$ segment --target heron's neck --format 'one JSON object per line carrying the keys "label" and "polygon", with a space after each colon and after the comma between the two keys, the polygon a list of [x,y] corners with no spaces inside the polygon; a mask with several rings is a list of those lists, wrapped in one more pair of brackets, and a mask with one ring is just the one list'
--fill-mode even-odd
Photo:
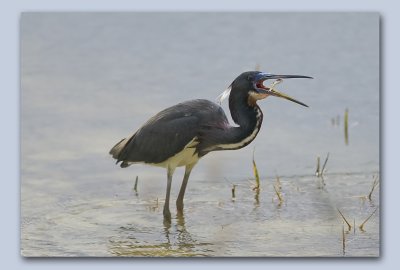
{"label": "heron's neck", "polygon": [[235,127],[231,127],[227,130],[225,135],[224,142],[218,145],[220,150],[237,149],[243,148],[254,140],[258,133],[261,127],[263,119],[263,114],[261,110],[257,104],[251,105],[247,104],[247,102],[239,103],[230,102],[229,106],[232,118],[237,125],[239,126]]}

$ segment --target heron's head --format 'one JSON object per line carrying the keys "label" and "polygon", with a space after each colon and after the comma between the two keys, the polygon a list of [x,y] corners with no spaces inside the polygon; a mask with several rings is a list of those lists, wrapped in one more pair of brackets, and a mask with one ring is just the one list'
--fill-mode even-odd
{"label": "heron's head", "polygon": [[[289,96],[274,89],[274,85],[278,83],[283,79],[296,78],[313,78],[308,76],[296,75],[278,75],[257,71],[249,71],[241,74],[234,80],[228,89],[227,88],[228,93],[222,94],[221,98],[225,98],[226,96],[230,94],[230,103],[232,98],[233,99],[241,100],[246,99],[249,105],[254,106],[258,100],[264,99],[269,96],[273,96],[283,98],[307,107],[307,105]],[[267,80],[271,80],[271,85],[269,86],[265,85]]]}

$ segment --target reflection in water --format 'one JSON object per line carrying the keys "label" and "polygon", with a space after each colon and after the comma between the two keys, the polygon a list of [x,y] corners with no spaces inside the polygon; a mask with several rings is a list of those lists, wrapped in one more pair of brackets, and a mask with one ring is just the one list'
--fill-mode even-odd
{"label": "reflection in water", "polygon": [[254,197],[255,201],[254,204],[255,208],[259,207],[260,203],[259,197],[260,193],[260,189],[256,189],[255,195]]}
{"label": "reflection in water", "polygon": [[[121,256],[155,256],[159,257],[188,256],[209,256],[210,250],[203,247],[212,244],[208,243],[201,243],[194,239],[192,235],[187,230],[185,224],[185,220],[183,215],[177,215],[176,220],[176,226],[171,223],[165,221],[161,231],[155,231],[150,227],[144,227],[140,228],[132,224],[118,228],[118,235],[109,239],[109,251],[112,255]],[[160,239],[157,241],[154,239]]]}

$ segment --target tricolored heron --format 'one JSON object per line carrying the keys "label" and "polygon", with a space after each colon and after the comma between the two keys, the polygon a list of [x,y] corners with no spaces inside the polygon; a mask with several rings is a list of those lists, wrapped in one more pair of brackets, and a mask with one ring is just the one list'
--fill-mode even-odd
{"label": "tricolored heron", "polygon": [[256,102],[269,96],[280,97],[307,107],[307,105],[275,90],[273,87],[267,87],[263,84],[265,80],[274,79],[278,80],[290,78],[312,78],[307,76],[297,75],[277,75],[256,71],[248,71],[239,75],[222,95],[222,99],[229,95],[229,107],[232,119],[238,126],[231,126],[221,106],[208,100],[199,99],[183,102],[159,112],[149,120],[131,136],[120,141],[110,150],[110,154],[118,161],[123,169],[134,163],[142,163],[167,168],[167,182],[166,197],[163,212],[165,220],[171,221],[171,214],[169,209],[170,193],[173,173],[177,167],[185,166],[185,173],[176,203],[178,215],[183,213],[183,200],[190,173],[200,158],[213,151],[241,149],[253,141],[259,132],[263,118],[263,114]]}

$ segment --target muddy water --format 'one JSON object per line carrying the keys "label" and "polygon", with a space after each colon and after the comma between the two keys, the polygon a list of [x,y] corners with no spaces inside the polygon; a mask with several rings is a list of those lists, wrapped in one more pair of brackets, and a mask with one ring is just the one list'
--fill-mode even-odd
{"label": "muddy water", "polygon": [[[146,14],[142,13],[88,14],[23,14],[21,24],[21,252],[25,256],[379,256],[379,185],[367,199],[375,176],[379,175],[379,82],[378,17],[370,14],[293,14],[289,13],[269,14]],[[163,224],[162,211],[166,182],[166,173],[163,169],[138,165],[124,170],[116,166],[107,153],[114,143],[133,132],[157,111],[181,101],[196,98],[214,99],[240,72],[257,67],[268,72],[313,75],[314,80],[288,80],[276,87],[311,106],[307,109],[290,102],[271,98],[260,103],[264,116],[264,124],[256,140],[245,149],[208,154],[193,170],[186,195],[184,216],[178,219],[172,206],[172,225]],[[261,189],[258,195],[252,189],[254,179],[251,161],[254,148],[261,181]],[[323,161],[329,151],[324,182],[315,175],[317,155]],[[176,198],[184,172],[177,170],[174,176],[172,198]],[[349,111],[348,145],[345,140],[343,118],[346,107]],[[282,203],[275,194],[276,175],[280,177]],[[353,227],[349,230],[338,213],[338,208]],[[271,26],[261,36],[256,26]],[[376,210],[361,231],[358,227]],[[136,175],[139,179],[137,192],[133,191]],[[230,190],[237,184],[234,199]],[[345,239],[343,248],[343,227]]]}

